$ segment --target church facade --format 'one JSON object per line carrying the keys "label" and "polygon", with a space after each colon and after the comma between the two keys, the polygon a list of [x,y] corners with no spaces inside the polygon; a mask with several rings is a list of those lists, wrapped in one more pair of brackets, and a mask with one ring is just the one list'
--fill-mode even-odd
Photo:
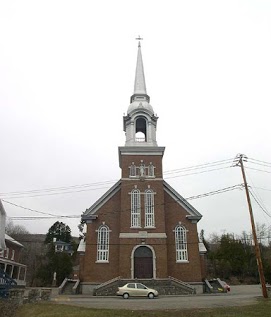
{"label": "church facade", "polygon": [[123,126],[126,137],[125,145],[118,148],[119,154],[119,165],[121,169],[121,179],[112,187],[81,216],[86,224],[86,232],[85,239],[81,241],[78,251],[80,255],[80,280],[83,286],[83,293],[87,291],[89,285],[96,285],[118,277],[130,279],[155,279],[172,277],[188,283],[200,284],[204,276],[204,256],[205,250],[198,238],[197,223],[203,216],[163,179],[163,167],[162,163],[165,147],[157,146],[156,131],[158,118],[154,113],[146,88],[140,42],[139,41],[137,60],[134,93],[131,97],[127,113],[123,118]]}

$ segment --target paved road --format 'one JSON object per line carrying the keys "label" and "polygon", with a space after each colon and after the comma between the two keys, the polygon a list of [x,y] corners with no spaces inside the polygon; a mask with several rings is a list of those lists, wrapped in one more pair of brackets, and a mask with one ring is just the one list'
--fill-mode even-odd
{"label": "paved road", "polygon": [[206,294],[179,296],[161,296],[152,300],[143,298],[132,298],[125,300],[120,297],[106,297],[84,296],[77,295],[75,296],[59,296],[53,299],[57,302],[64,304],[72,305],[91,308],[117,309],[138,310],[156,310],[173,309],[206,308],[210,308],[230,306],[240,306],[253,304],[257,302],[257,298],[261,296],[261,290],[259,285],[248,286],[233,286],[228,294],[211,294],[213,295]]}

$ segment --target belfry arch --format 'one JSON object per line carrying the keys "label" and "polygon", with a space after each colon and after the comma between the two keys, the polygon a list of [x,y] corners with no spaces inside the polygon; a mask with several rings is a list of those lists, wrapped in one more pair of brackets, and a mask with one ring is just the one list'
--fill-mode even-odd
{"label": "belfry arch", "polygon": [[135,132],[136,140],[143,142],[147,142],[147,119],[143,117],[138,117],[136,120],[135,128]]}

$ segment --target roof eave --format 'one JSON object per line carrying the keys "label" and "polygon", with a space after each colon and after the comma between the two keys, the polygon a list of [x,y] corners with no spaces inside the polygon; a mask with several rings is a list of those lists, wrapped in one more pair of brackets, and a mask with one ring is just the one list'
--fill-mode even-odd
{"label": "roof eave", "polygon": [[82,220],[93,220],[97,218],[98,216],[94,214],[98,211],[99,207],[100,208],[117,192],[121,189],[120,188],[121,180],[120,180],[116,183],[102,196],[89,208],[85,211],[83,215],[81,216]]}
{"label": "roof eave", "polygon": [[189,213],[186,217],[190,220],[194,222],[198,222],[202,217],[202,215],[184,198],[176,191],[164,180],[163,183],[164,183],[164,187],[166,191],[176,202],[180,205]]}

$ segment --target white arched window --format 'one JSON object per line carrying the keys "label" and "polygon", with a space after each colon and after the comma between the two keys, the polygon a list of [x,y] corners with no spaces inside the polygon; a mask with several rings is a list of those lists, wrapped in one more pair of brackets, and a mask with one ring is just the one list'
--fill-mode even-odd
{"label": "white arched window", "polygon": [[97,249],[97,262],[109,262],[109,230],[108,226],[104,225],[101,225],[98,230]]}
{"label": "white arched window", "polygon": [[145,227],[155,227],[154,214],[154,192],[150,189],[149,189],[145,191]]}
{"label": "white arched window", "polygon": [[141,209],[140,196],[140,192],[138,189],[134,189],[131,193],[131,227],[141,227]]}
{"label": "white arched window", "polygon": [[188,261],[187,242],[187,231],[183,226],[179,225],[178,224],[175,228],[175,236],[176,254],[176,260],[177,262]]}

